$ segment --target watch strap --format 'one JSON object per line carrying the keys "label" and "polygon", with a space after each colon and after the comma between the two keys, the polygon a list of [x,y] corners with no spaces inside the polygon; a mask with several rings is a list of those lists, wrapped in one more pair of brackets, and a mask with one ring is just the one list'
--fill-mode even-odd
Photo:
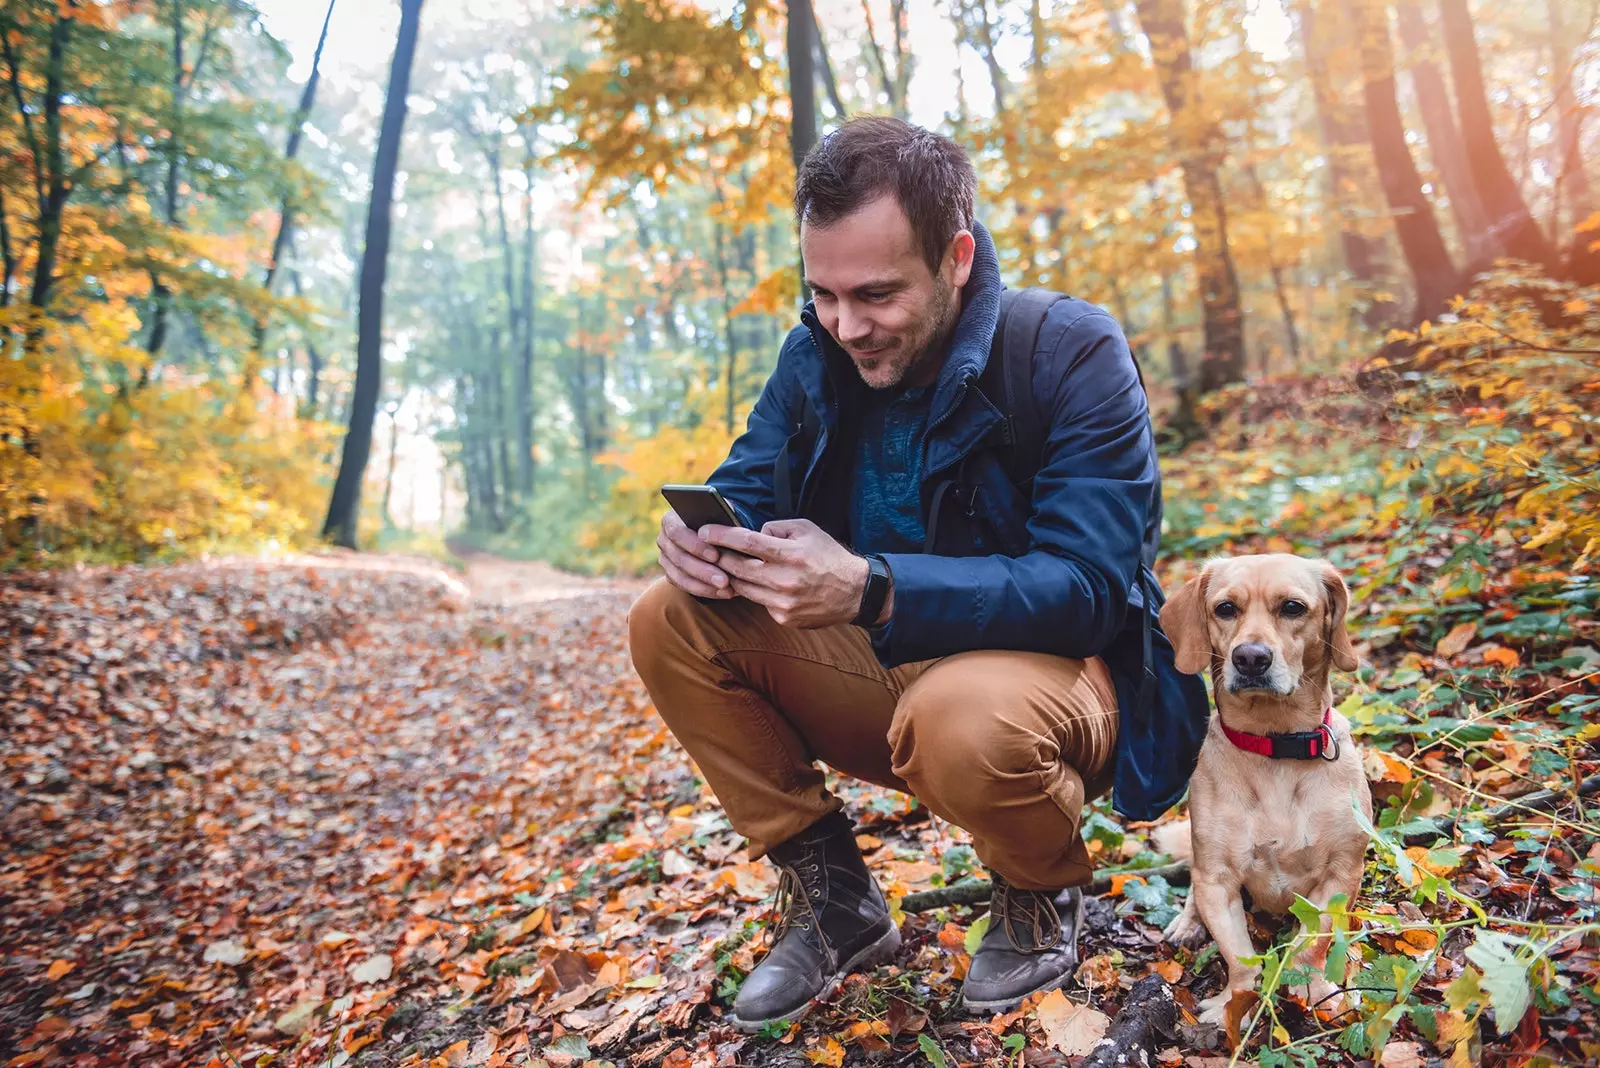
{"label": "watch strap", "polygon": [[869,555],[865,557],[869,565],[869,572],[857,615],[853,622],[856,626],[869,627],[876,625],[888,595],[890,584],[890,572],[886,562],[881,555]]}

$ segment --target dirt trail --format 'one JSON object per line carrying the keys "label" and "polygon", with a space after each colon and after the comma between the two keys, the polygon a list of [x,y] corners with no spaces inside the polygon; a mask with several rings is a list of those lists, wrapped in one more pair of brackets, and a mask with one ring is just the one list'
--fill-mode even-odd
{"label": "dirt trail", "polygon": [[465,580],[473,600],[480,603],[513,606],[582,597],[599,592],[637,593],[647,584],[645,580],[598,578],[570,574],[542,562],[511,560],[488,553],[451,547],[466,564]]}

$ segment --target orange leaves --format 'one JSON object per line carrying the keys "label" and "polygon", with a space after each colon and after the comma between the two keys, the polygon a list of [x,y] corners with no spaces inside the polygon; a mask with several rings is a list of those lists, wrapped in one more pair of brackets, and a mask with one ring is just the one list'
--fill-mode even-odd
{"label": "orange leaves", "polygon": [[1507,670],[1515,668],[1521,663],[1520,655],[1514,650],[1500,646],[1493,646],[1483,651],[1482,656],[1485,663],[1496,664]]}
{"label": "orange leaves", "polygon": [[77,967],[77,962],[65,959],[58,959],[51,964],[46,973],[45,978],[52,982],[61,978]]}
{"label": "orange leaves", "polygon": [[1470,621],[1456,625],[1435,647],[1436,655],[1446,658],[1452,658],[1458,655],[1465,649],[1477,632],[1477,622]]}
{"label": "orange leaves", "polygon": [[1065,1056],[1074,1057],[1087,1055],[1105,1033],[1110,1021],[1108,1017],[1087,1005],[1072,1003],[1059,989],[1050,991],[1039,1002],[1035,1010],[1037,1018],[1050,1044]]}

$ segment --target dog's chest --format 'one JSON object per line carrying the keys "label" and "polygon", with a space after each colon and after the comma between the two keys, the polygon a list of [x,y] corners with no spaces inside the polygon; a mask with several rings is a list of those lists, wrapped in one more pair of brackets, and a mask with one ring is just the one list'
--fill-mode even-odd
{"label": "dog's chest", "polygon": [[1329,882],[1361,867],[1367,839],[1353,811],[1344,778],[1336,764],[1252,767],[1253,774],[1224,776],[1229,786],[1194,811],[1197,845],[1232,869],[1250,893],[1254,906],[1278,913],[1286,912],[1296,895],[1309,896]]}

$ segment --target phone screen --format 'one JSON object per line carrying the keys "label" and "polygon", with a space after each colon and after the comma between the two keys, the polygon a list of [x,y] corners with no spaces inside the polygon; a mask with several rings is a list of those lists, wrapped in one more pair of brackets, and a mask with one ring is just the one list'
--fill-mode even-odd
{"label": "phone screen", "polygon": [[715,487],[704,485],[669,485],[662,486],[661,493],[687,527],[696,531],[707,525],[721,525],[739,527],[744,525]]}

